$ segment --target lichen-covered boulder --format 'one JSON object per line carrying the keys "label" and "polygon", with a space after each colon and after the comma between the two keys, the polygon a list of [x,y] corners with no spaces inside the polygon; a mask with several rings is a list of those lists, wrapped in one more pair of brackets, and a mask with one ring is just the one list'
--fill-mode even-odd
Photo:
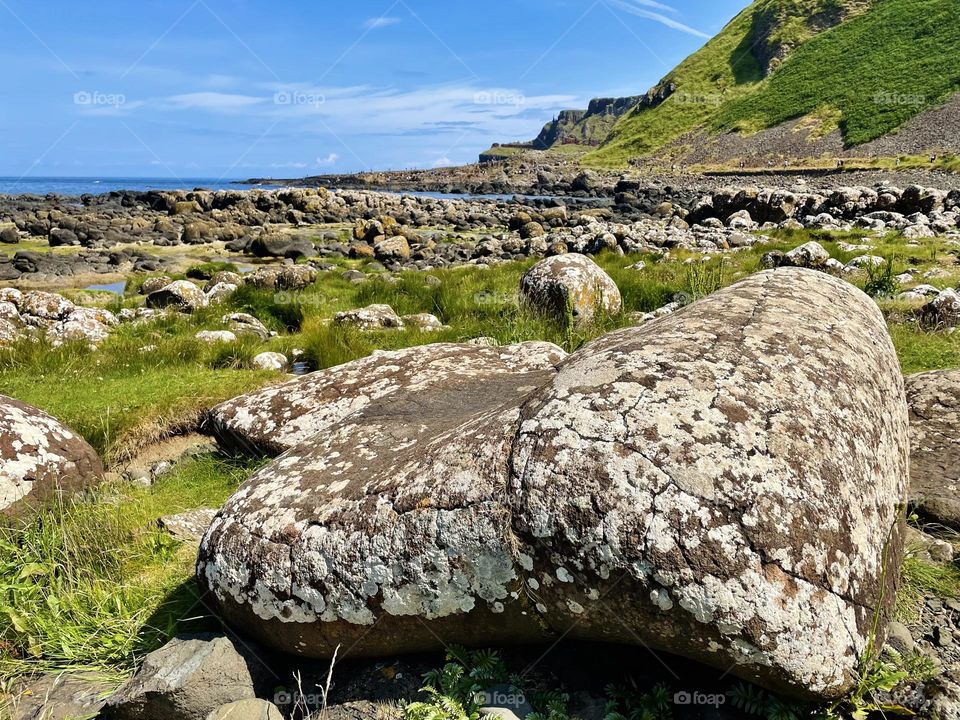
{"label": "lichen-covered boulder", "polygon": [[565,637],[641,644],[693,658],[804,699],[837,697],[854,685],[863,653],[880,645],[893,600],[900,559],[907,471],[907,410],[899,366],[880,311],[860,290],[827,275],[804,270],[764,272],[671,315],[601,337],[548,371],[444,381],[382,395],[302,438],[243,485],[215,518],[201,545],[197,577],[227,620],[274,648],[326,658],[339,646],[358,656],[433,650],[449,642],[486,645]]}
{"label": "lichen-covered boulder", "polygon": [[391,306],[384,304],[372,304],[366,307],[336,313],[333,322],[337,325],[354,327],[360,330],[404,329],[404,322]]}
{"label": "lichen-covered boulder", "polygon": [[60,490],[68,491],[79,490],[96,482],[103,475],[103,466],[95,451],[87,442],[50,415],[12,398],[0,395],[0,512],[15,512],[17,507],[30,500],[40,500]]}
{"label": "lichen-covered boulder", "polygon": [[960,528],[960,370],[944,370],[915,374],[906,378],[906,389],[910,415],[911,454],[910,458],[911,500],[927,517],[955,528]]}
{"label": "lichen-covered boulder", "polygon": [[617,314],[622,308],[622,299],[618,288],[612,279],[595,263],[587,256],[575,253],[568,253],[547,258],[534,265],[521,279],[520,290],[522,301],[530,307],[561,320],[572,314],[574,322],[581,323],[592,321],[598,310],[611,314]]}
{"label": "lichen-covered boulder", "polygon": [[456,344],[433,344],[396,351],[382,352],[343,365],[302,376],[280,385],[269,387],[228,401],[214,408],[209,415],[208,424],[220,444],[231,450],[274,455],[296,446],[321,431],[331,428],[349,415],[401,390],[413,393],[426,392],[436,384],[454,385],[460,378],[492,379],[502,375],[538,372],[553,369],[566,355],[560,348],[549,343],[533,342],[501,347],[485,347]]}
{"label": "lichen-covered boulder", "polygon": [[552,383],[528,402],[513,457],[514,529],[532,560],[528,577],[539,585],[546,622],[575,636],[609,640],[637,638],[655,648],[683,654],[777,689],[805,696],[834,697],[851,688],[872,635],[877,608],[881,634],[894,601],[907,475],[907,413],[899,364],[879,309],[864,293],[837,279],[804,269],[760,273],[673,315],[599,338],[568,359]]}

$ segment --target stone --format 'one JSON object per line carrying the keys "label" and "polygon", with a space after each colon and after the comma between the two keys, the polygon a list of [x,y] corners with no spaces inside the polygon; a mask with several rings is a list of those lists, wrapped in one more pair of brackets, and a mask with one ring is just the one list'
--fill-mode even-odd
{"label": "stone", "polygon": [[10,707],[5,707],[0,700],[0,710],[12,711],[11,720],[72,720],[76,718],[95,717],[105,703],[103,697],[115,689],[116,683],[92,674],[62,672],[54,674],[45,674],[14,690],[14,699]]}
{"label": "stone", "polygon": [[142,283],[139,289],[139,293],[143,295],[148,295],[164,288],[174,281],[173,279],[167,276],[147,277]]}
{"label": "stone", "polygon": [[254,316],[247,313],[232,313],[222,316],[221,321],[231,329],[237,336],[246,335],[255,336],[262,340],[267,340],[270,336],[270,331],[265,327],[261,321]]}
{"label": "stone", "polygon": [[245,699],[222,705],[207,716],[206,720],[284,720],[282,713],[273,703],[259,699]]}
{"label": "stone", "polygon": [[366,358],[302,376],[280,385],[269,387],[225,402],[210,411],[207,423],[223,449],[259,454],[275,455],[292,448],[374,403],[382,403],[398,392],[411,393],[426,392],[434,382],[452,383],[456,377],[475,378],[477,382],[505,375],[538,373],[551,370],[566,357],[564,351],[551,343],[532,342],[500,347],[466,344],[434,344],[387,352],[378,352]]}
{"label": "stone", "polygon": [[920,373],[908,376],[905,381],[907,401],[910,409],[910,437],[911,441],[910,470],[910,501],[925,517],[960,530],[960,370],[952,369]]}
{"label": "stone", "polygon": [[917,317],[922,327],[933,330],[960,326],[960,293],[951,288],[942,291],[925,305],[917,311]]}
{"label": "stone", "polygon": [[444,325],[435,315],[427,313],[419,313],[421,314],[407,315],[402,317],[401,319],[404,326],[418,329],[425,332],[432,332],[444,329]]}
{"label": "stone", "polygon": [[374,254],[377,259],[383,262],[402,262],[409,259],[411,251],[407,240],[402,236],[397,235],[378,242],[374,245]]}
{"label": "stone", "polygon": [[954,550],[952,544],[934,537],[912,527],[908,527],[905,538],[908,552],[927,560],[943,563],[951,563],[954,558]]}
{"label": "stone", "polygon": [[334,318],[334,324],[351,326],[361,330],[394,329],[402,329],[404,325],[403,321],[389,305],[381,304],[373,304],[363,308],[337,313]]}
{"label": "stone", "polygon": [[224,301],[235,293],[239,286],[231,283],[221,282],[209,288],[205,293],[209,304],[217,304]]}
{"label": "stone", "polygon": [[[560,634],[584,640],[629,642],[680,654],[801,699],[839,698],[856,684],[863,652],[885,639],[902,552],[908,453],[907,407],[897,357],[878,306],[855,287],[823,273],[789,269],[759,273],[668,316],[600,337],[564,360],[556,370],[476,376],[448,366],[445,373],[417,372],[417,383],[371,401],[349,383],[378,381],[356,371],[327,379],[337,390],[330,407],[286,451],[255,474],[223,507],[200,544],[198,580],[226,621],[276,649],[312,657],[330,657],[338,646],[359,657],[437,650],[446,642],[483,646],[541,641]],[[290,426],[292,386],[260,398],[273,434]],[[257,421],[248,399],[231,415],[249,426]]]}
{"label": "stone", "polygon": [[904,625],[897,621],[890,621],[887,632],[887,645],[894,649],[899,654],[905,656],[913,652],[915,648],[915,642],[909,629]]}
{"label": "stone", "polygon": [[547,258],[534,265],[521,279],[520,288],[521,300],[530,307],[562,321],[566,319],[569,311],[575,323],[590,323],[598,311],[613,314],[619,313],[622,308],[621,295],[614,281],[595,263],[584,254],[568,253]]}
{"label": "stone", "polygon": [[182,312],[190,313],[208,305],[208,299],[202,290],[192,282],[185,280],[177,280],[158,290],[149,293],[146,298],[146,304],[148,308],[157,309],[169,307]]}
{"label": "stone", "polygon": [[260,682],[264,669],[252,651],[222,635],[204,634],[176,638],[160,649],[149,654],[136,674],[119,688],[108,700],[100,716],[104,720],[152,720],[157,717],[166,720],[195,720],[206,717],[223,705],[240,700],[256,698],[255,689]]}
{"label": "stone", "polygon": [[786,253],[785,258],[787,264],[796,267],[815,269],[823,267],[826,262],[830,257],[829,252],[821,245],[815,241],[810,241]]}
{"label": "stone", "polygon": [[179,542],[198,543],[216,514],[217,509],[202,508],[159,518],[156,523],[160,530],[166,532]]}
{"label": "stone", "polygon": [[260,370],[275,370],[280,371],[284,370],[290,365],[287,357],[281,353],[275,352],[263,352],[253,357],[251,362],[252,368]]}
{"label": "stone", "polygon": [[41,324],[31,321],[33,320],[53,322],[64,319],[73,312],[75,306],[72,302],[57,294],[41,291],[31,291],[24,294],[19,306],[20,314],[31,324]]}
{"label": "stone", "polygon": [[86,441],[57,420],[44,412],[12,398],[0,394],[0,512],[15,513],[25,502],[40,501],[61,491],[69,493],[79,491],[99,481],[103,474],[103,466],[96,452]]}
{"label": "stone", "polygon": [[510,685],[498,685],[486,689],[477,694],[476,700],[480,706],[479,713],[481,717],[496,718],[500,720],[524,720],[535,711],[523,693]]}
{"label": "stone", "polygon": [[230,331],[222,330],[203,330],[197,332],[194,337],[202,342],[214,344],[219,343],[229,343],[236,342],[237,338],[236,334]]}
{"label": "stone", "polygon": [[264,290],[303,290],[316,280],[318,273],[316,269],[308,265],[284,265],[262,267],[244,277],[244,283]]}

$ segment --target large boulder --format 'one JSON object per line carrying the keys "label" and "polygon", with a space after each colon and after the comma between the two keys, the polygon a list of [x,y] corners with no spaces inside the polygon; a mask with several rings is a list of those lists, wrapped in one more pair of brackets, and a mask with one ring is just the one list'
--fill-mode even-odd
{"label": "large boulder", "polygon": [[54,418],[40,410],[12,398],[0,395],[0,512],[11,513],[27,501],[40,500],[60,490],[69,492],[82,489],[99,480],[103,473],[102,463],[94,449],[82,438]]}
{"label": "large boulder", "polygon": [[619,290],[613,280],[595,263],[587,256],[575,252],[546,258],[535,265],[522,277],[520,287],[521,299],[530,307],[560,320],[567,318],[569,313],[577,323],[591,322],[598,311],[615,314],[621,310],[622,302]]}
{"label": "large boulder", "polygon": [[396,351],[382,352],[343,365],[302,376],[280,385],[269,387],[228,401],[214,408],[208,418],[209,426],[223,448],[261,454],[275,455],[297,446],[317,433],[333,427],[349,415],[400,392],[425,393],[438,384],[455,384],[459,378],[493,379],[502,375],[523,375],[551,370],[564,359],[565,353],[558,347],[549,343],[533,342],[495,348],[456,344],[433,344]]}
{"label": "large boulder", "polygon": [[855,685],[863,655],[881,643],[893,603],[901,553],[907,461],[907,411],[897,358],[878,307],[859,290],[828,275],[802,270],[762,272],[671,315],[597,339],[566,359],[557,371],[475,378],[449,368],[442,383],[422,372],[417,392],[393,392],[308,434],[250,479],[224,506],[201,543],[197,577],[228,621],[273,647],[309,656],[329,657],[338,646],[357,656],[434,650],[446,642],[485,645],[568,637],[640,644],[694,658],[775,690],[806,698],[836,698]]}
{"label": "large boulder", "polygon": [[906,389],[910,415],[911,454],[910,458],[911,500],[925,516],[960,530],[960,370],[943,370],[916,374],[906,378]]}

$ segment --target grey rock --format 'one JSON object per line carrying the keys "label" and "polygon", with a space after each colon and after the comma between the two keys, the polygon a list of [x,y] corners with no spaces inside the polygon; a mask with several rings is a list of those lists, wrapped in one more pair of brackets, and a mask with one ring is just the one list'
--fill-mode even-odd
{"label": "grey rock", "polygon": [[960,370],[941,370],[910,375],[906,379],[906,391],[910,414],[911,459],[910,476],[910,501],[927,517],[960,530]]}
{"label": "grey rock", "polygon": [[[447,369],[442,381],[421,372],[422,389],[393,393],[346,415],[342,404],[362,393],[340,395],[337,414],[257,473],[227,502],[201,542],[197,577],[227,620],[274,648],[324,658],[340,645],[361,656],[437,649],[443,641],[482,645],[543,640],[553,632],[583,639],[635,642],[695,658],[784,693],[810,699],[839,697],[855,684],[862,654],[874,637],[875,609],[879,604],[879,642],[883,642],[902,550],[903,499],[907,474],[907,411],[897,358],[878,307],[858,289],[828,275],[800,270],[762,272],[669,316],[603,336],[566,359],[556,371],[479,377]],[[286,424],[282,398],[271,424]],[[841,392],[823,393],[824,382]]]}
{"label": "grey rock", "polygon": [[277,454],[297,446],[319,432],[327,431],[353,413],[363,410],[372,404],[384,402],[399,391],[414,394],[427,391],[436,383],[454,385],[458,377],[474,379],[478,382],[508,374],[521,375],[552,370],[567,354],[551,343],[532,342],[502,347],[483,347],[478,345],[435,344],[388,352],[378,352],[369,357],[299,377],[291,381],[230,400],[214,408],[209,414],[209,424],[219,443],[227,449],[267,454]]}
{"label": "grey rock", "polygon": [[14,513],[28,501],[38,501],[62,491],[67,493],[81,490],[99,481],[103,473],[102,463],[93,448],[81,437],[45,412],[9,397],[0,395],[0,512]]}
{"label": "grey rock", "polygon": [[216,509],[202,508],[181,513],[162,517],[157,520],[157,525],[162,531],[166,532],[178,541],[190,543],[194,542],[198,543],[218,511]]}
{"label": "grey rock", "polygon": [[619,290],[613,280],[587,256],[575,252],[546,258],[535,265],[521,278],[520,288],[521,300],[530,307],[563,321],[569,311],[576,323],[590,323],[599,310],[614,315],[622,310],[622,300]]}
{"label": "grey rock", "polygon": [[201,720],[223,705],[239,700],[251,699],[256,696],[255,688],[263,671],[249,651],[236,645],[226,636],[206,634],[176,638],[146,657],[141,668],[108,699],[101,716],[105,720]]}
{"label": "grey rock", "polygon": [[157,309],[169,307],[179,311],[189,313],[208,305],[208,299],[202,290],[192,282],[184,280],[177,280],[158,290],[151,292],[147,295],[146,302],[148,308]]}
{"label": "grey rock", "polygon": [[284,720],[282,713],[275,705],[267,701],[259,699],[245,699],[222,705],[207,716],[206,720]]}
{"label": "grey rock", "polygon": [[334,324],[351,326],[361,330],[402,329],[405,323],[389,305],[381,304],[373,304],[366,307],[337,313],[334,318]]}

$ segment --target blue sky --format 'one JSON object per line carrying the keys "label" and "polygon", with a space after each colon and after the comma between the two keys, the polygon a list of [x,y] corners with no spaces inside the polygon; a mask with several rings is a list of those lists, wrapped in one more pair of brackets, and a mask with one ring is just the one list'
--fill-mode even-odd
{"label": "blue sky", "polygon": [[590,97],[641,94],[744,7],[747,0],[357,0],[298,2],[287,0],[100,0],[82,3],[62,0],[0,0],[0,60],[5,71],[0,96],[0,175],[203,178],[288,177],[376,168],[432,167],[473,161],[491,142],[530,139],[559,109],[585,106]]}

